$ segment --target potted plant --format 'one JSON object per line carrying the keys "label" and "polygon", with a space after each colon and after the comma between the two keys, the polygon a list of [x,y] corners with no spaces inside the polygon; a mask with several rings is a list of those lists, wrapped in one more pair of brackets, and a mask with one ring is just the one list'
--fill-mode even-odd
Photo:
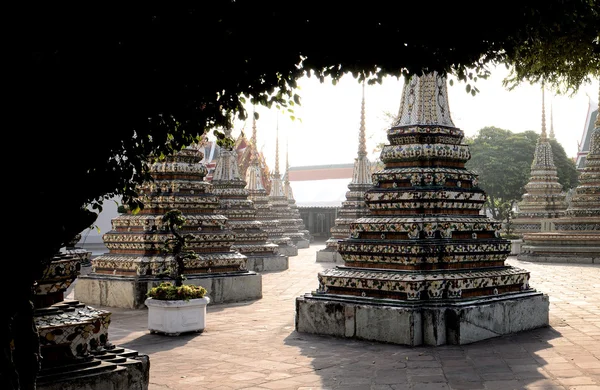
{"label": "potted plant", "polygon": [[148,308],[148,329],[153,333],[158,333],[175,336],[185,332],[202,332],[206,325],[206,307],[210,300],[206,295],[207,291],[204,287],[184,284],[185,259],[197,258],[197,254],[187,248],[186,242],[190,235],[183,235],[179,232],[186,220],[180,211],[175,209],[167,212],[163,217],[163,226],[172,236],[165,241],[165,252],[173,254],[175,262],[168,276],[175,280],[174,284],[170,282],[163,282],[149,290],[145,303]]}

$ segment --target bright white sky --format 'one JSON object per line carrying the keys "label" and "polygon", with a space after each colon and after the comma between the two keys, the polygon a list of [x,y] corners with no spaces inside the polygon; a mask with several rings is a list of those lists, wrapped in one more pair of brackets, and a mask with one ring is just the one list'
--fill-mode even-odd
{"label": "bright white sky", "polygon": [[[275,142],[277,123],[279,128],[280,156],[280,173],[285,170],[286,142],[289,146],[289,162],[291,167],[298,166],[347,163],[352,163],[357,155],[362,93],[362,85],[350,75],[345,75],[335,87],[327,80],[322,85],[315,77],[299,79],[301,106],[294,106],[294,115],[303,121],[292,121],[287,114],[260,106],[255,107],[261,118],[257,122],[257,138],[271,170],[275,167]],[[480,92],[474,97],[466,92],[464,83],[455,82],[453,86],[448,85],[450,110],[455,125],[463,130],[466,136],[475,135],[480,128],[494,126],[516,132],[532,130],[540,133],[542,94],[540,85],[524,84],[509,92],[502,85],[502,79],[508,74],[503,65],[492,71],[492,76],[486,80],[478,80],[476,85]],[[577,144],[582,135],[590,98],[597,106],[598,92],[598,79],[582,86],[575,96],[555,96],[549,91],[545,91],[547,131],[550,131],[550,111],[552,106],[555,135],[569,156],[574,157],[577,152]],[[386,135],[390,120],[386,113],[396,115],[400,104],[403,81],[392,77],[384,80],[383,85],[365,86],[365,109],[367,150],[372,161],[380,154],[372,152],[378,143],[387,142]],[[243,127],[248,139],[251,135],[252,123],[250,119],[245,123],[237,122],[232,136],[237,137]]]}

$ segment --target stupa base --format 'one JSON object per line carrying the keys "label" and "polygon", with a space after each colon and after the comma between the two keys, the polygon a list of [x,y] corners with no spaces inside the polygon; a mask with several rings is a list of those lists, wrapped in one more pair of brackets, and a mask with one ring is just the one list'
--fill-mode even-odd
{"label": "stupa base", "polygon": [[559,232],[553,233],[529,234],[525,235],[521,251],[517,257],[518,260],[534,262],[575,263],[590,264],[600,264],[600,233],[592,232],[575,233],[569,232]]}
{"label": "stupa base", "polygon": [[316,260],[316,262],[329,262],[344,263],[343,259],[339,253],[339,252],[333,250],[323,249],[324,250],[317,251]]}
{"label": "stupa base", "polygon": [[247,268],[252,271],[261,272],[276,271],[287,270],[289,267],[289,257],[280,254],[272,256],[254,256],[246,254],[247,258]]}
{"label": "stupa base", "polygon": [[[144,309],[147,292],[153,287],[167,280],[148,277],[133,277],[93,274],[77,277],[74,290],[75,299],[90,305],[136,309]],[[210,300],[210,304],[218,304],[254,300],[262,298],[262,276],[253,271],[248,272],[186,275],[185,283],[204,287]]]}
{"label": "stupa base", "polygon": [[596,248],[594,253],[590,252],[575,252],[575,249],[571,248],[562,248],[566,250],[562,253],[554,248],[554,253],[537,252],[534,250],[528,253],[520,253],[516,258],[521,261],[536,262],[561,263],[590,264],[600,264],[600,247]]}
{"label": "stupa base", "polygon": [[92,389],[122,389],[147,390],[149,386],[149,356],[139,354],[135,351],[118,347],[112,350],[103,352],[76,363],[55,366],[51,368],[43,368],[37,379],[37,390]]}
{"label": "stupa base", "polygon": [[309,294],[296,298],[295,329],[300,332],[413,346],[426,345],[436,346],[448,344],[463,345],[491,338],[546,326],[549,324],[549,301],[548,296],[538,292],[529,292],[461,302],[442,302],[434,304],[414,303],[399,303],[386,300],[344,296],[316,295]]}
{"label": "stupa base", "polygon": [[294,239],[294,244],[298,249],[302,249],[309,248],[310,246],[310,241],[306,239],[302,238],[303,239],[295,240]]}
{"label": "stupa base", "polygon": [[298,249],[299,248],[294,245],[289,245],[285,244],[283,245],[279,245],[278,249],[277,250],[278,253],[287,256],[297,256],[298,254]]}

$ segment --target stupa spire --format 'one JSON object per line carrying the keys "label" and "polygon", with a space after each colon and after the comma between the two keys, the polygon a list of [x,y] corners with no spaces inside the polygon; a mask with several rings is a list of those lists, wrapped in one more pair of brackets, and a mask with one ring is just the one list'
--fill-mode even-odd
{"label": "stupa spire", "polygon": [[549,138],[551,139],[555,139],[555,136],[553,124],[553,105],[551,102],[550,124],[550,129]]}
{"label": "stupa spire", "polygon": [[358,157],[355,160],[353,170],[352,180],[348,186],[349,191],[346,194],[346,200],[343,202],[334,226],[330,228],[331,236],[326,242],[326,248],[317,252],[317,261],[328,261],[341,262],[342,258],[338,252],[338,240],[349,237],[350,233],[350,224],[355,220],[368,214],[369,210],[364,201],[364,197],[365,191],[372,187],[371,166],[370,162],[367,157],[366,149],[365,130],[365,84],[363,83],[359,137]]}
{"label": "stupa spire", "polygon": [[286,140],[286,162],[284,178],[285,179],[284,182],[287,187],[289,184],[289,146],[287,138]]}
{"label": "stupa spire", "polygon": [[274,174],[276,175],[280,175],[279,168],[279,150],[278,131],[278,120],[277,118],[276,137],[276,141],[275,160],[275,169]]}
{"label": "stupa spire", "polygon": [[543,141],[547,140],[546,125],[545,112],[544,85],[542,82],[542,119],[541,124],[542,122],[541,129],[541,140]]}
{"label": "stupa spire", "polygon": [[257,136],[256,119],[256,115],[255,106],[253,106],[253,112],[252,127],[251,146],[252,150],[251,155],[251,161],[253,161],[257,159],[258,150],[257,149]]}
{"label": "stupa spire", "polygon": [[358,157],[367,155],[366,149],[365,120],[365,84],[363,80],[362,87],[362,95],[361,112],[360,125],[359,134],[359,138]]}
{"label": "stupa spire", "polygon": [[598,115],[597,113],[595,124],[595,128],[600,128],[600,86],[599,88],[598,105]]}

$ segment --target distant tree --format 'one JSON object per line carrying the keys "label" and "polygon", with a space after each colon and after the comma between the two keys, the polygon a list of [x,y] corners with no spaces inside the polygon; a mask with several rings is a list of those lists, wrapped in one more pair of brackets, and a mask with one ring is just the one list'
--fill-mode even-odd
{"label": "distant tree", "polygon": [[[487,197],[486,206],[494,218],[500,220],[505,220],[511,217],[512,206],[521,199],[524,192],[524,186],[529,182],[535,149],[539,134],[533,131],[528,131],[517,133],[494,127],[486,127],[479,130],[476,136],[468,138],[464,141],[470,146],[471,158],[467,163],[466,167],[479,175],[480,187],[486,191]],[[559,180],[565,190],[577,186],[577,173],[573,161],[567,157],[563,147],[554,140],[550,140]]]}
{"label": "distant tree", "polygon": [[567,156],[563,146],[555,140],[551,138],[550,143],[552,148],[554,160],[558,173],[559,183],[563,185],[563,190],[567,191],[572,188],[575,188],[578,184],[578,172],[576,166],[575,161]]}
{"label": "distant tree", "polygon": [[[39,365],[35,327],[15,326],[16,320],[32,323],[31,287],[57,251],[95,221],[103,200],[119,194],[131,210],[137,208],[136,185],[148,178],[148,155],[158,159],[198,140],[208,130],[230,127],[235,116],[246,119],[245,102],[292,110],[301,102],[296,90],[297,80],[306,74],[321,80],[330,75],[334,83],[347,72],[370,83],[380,82],[385,75],[406,76],[434,70],[453,74],[466,83],[467,92],[476,94],[476,79],[489,75],[489,65],[505,63],[514,71],[513,82],[544,80],[558,88],[572,91],[591,77],[600,77],[598,42],[599,8],[596,0],[505,1],[492,12],[476,3],[370,2],[368,7],[348,6],[347,2],[304,1],[289,8],[280,1],[218,0],[195,4],[168,3],[157,6],[121,3],[111,8],[107,5],[55,3],[26,4],[9,15],[13,30],[5,53],[5,118],[13,119],[5,149],[23,158],[8,166],[8,181],[20,213],[11,228],[22,236],[13,246],[28,249],[27,255],[10,264],[16,285],[0,317],[2,388],[34,388]],[[218,133],[220,143],[231,147],[232,141]],[[449,26],[443,31],[423,26]]]}

